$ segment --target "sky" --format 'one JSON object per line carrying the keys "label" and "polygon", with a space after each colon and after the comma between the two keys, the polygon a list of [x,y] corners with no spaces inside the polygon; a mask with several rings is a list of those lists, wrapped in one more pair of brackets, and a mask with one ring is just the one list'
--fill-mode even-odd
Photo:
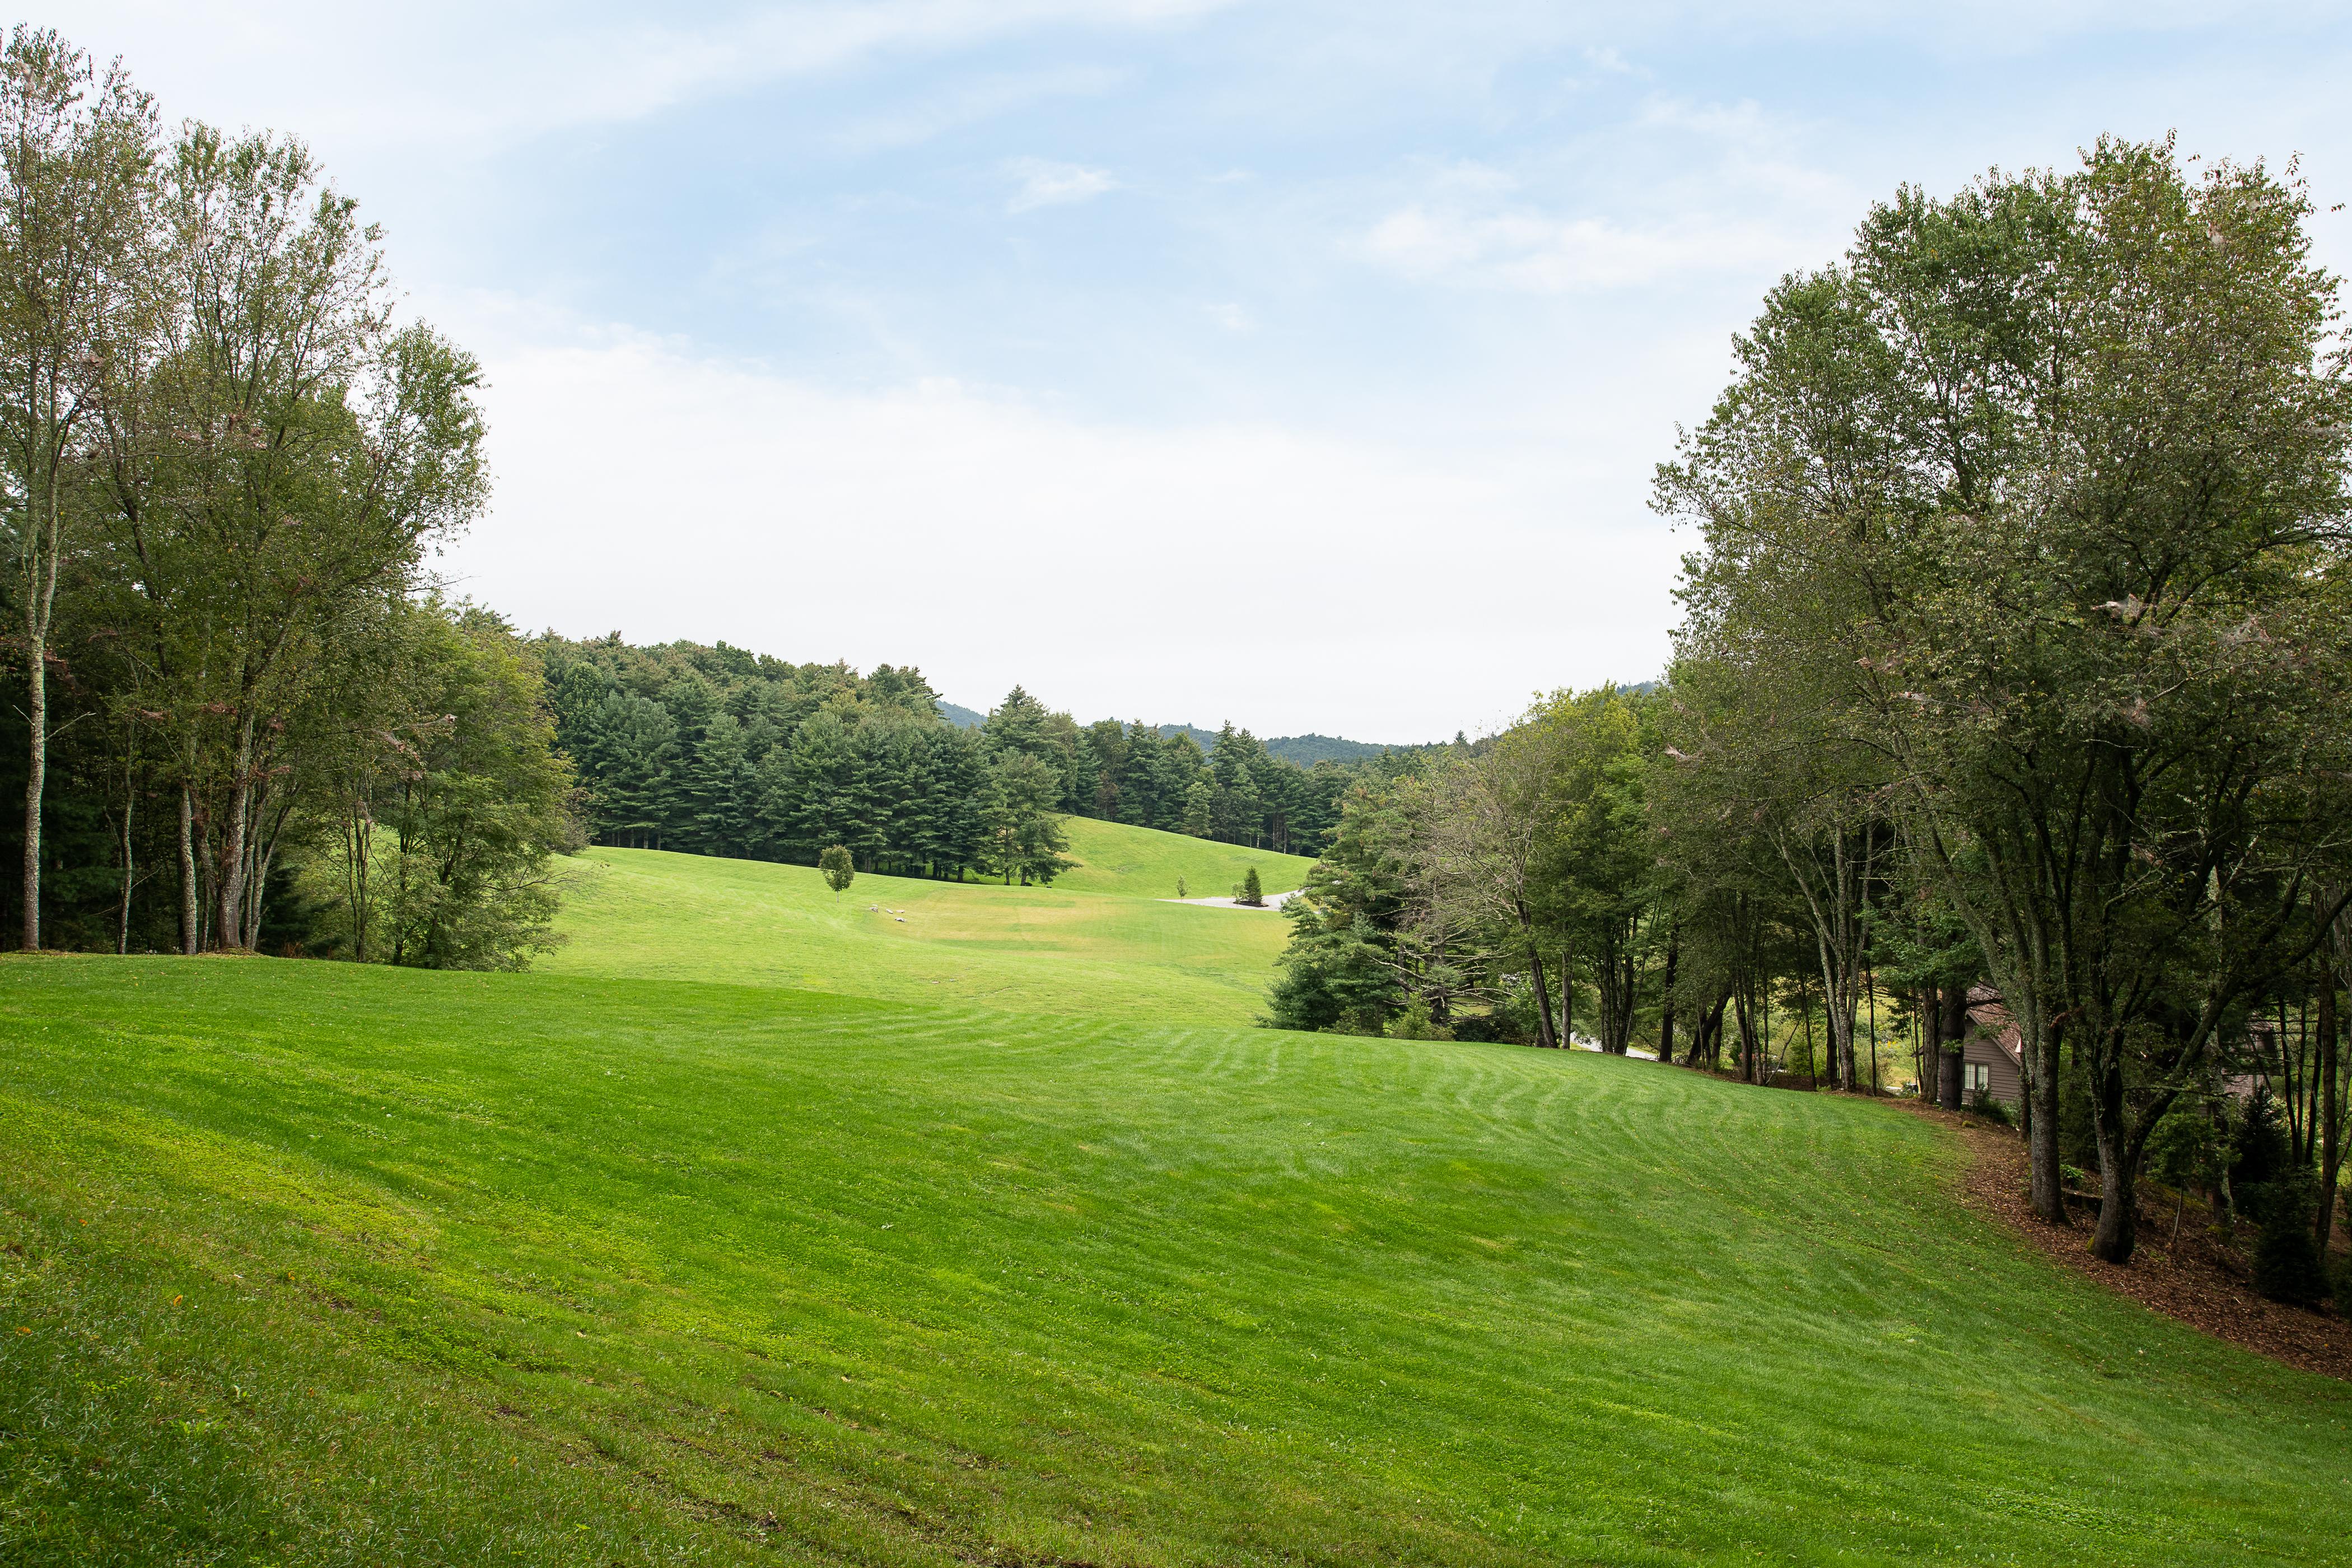
{"label": "sky", "polygon": [[1693,541],[1648,510],[1652,471],[1726,383],[1730,342],[1779,276],[1834,260],[1866,208],[1908,182],[1943,195],[1991,167],[2065,166],[2097,135],[2162,136],[2203,157],[2303,161],[2321,260],[2352,268],[2352,6],[2006,0],[1988,5],[1247,4],[1223,0],[909,0],[772,5],[98,4],[45,17],[93,54],[121,57],[166,115],[298,133],[383,229],[405,312],[449,333],[484,362],[495,500],[438,564],[458,590],[531,630],[728,643],[796,661],[917,664],[948,700],[985,710],[1015,683],[1072,713],[1410,743],[1501,727],[1539,690],[1652,679],[1668,658],[1678,563]]}

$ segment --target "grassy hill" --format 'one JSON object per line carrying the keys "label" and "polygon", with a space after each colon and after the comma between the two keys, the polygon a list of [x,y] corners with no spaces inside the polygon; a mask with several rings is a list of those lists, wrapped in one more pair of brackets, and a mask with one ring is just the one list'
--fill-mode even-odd
{"label": "grassy hill", "polygon": [[1066,819],[1072,856],[1080,864],[1055,879],[1055,888],[1155,899],[1177,897],[1177,879],[1183,878],[1192,897],[1224,895],[1242,879],[1248,866],[1256,866],[1265,892],[1286,891],[1303,887],[1314,858],[1251,849],[1180,835],[1073,816]]}
{"label": "grassy hill", "polygon": [[0,1559],[26,1562],[1397,1563],[1971,1562],[2148,1564],[2341,1561],[2352,1520],[2347,1390],[2203,1339],[2059,1270],[1948,1200],[1958,1152],[1937,1129],[1878,1105],[1749,1089],[1600,1056],[1032,1016],[762,987],[560,974],[452,975],[275,961],[0,960]]}
{"label": "grassy hill", "polygon": [[1181,874],[1196,895],[1223,893],[1254,863],[1269,892],[1298,886],[1310,861],[1144,829],[1071,819],[1073,855],[1085,862],[1045,889],[861,876],[845,894],[834,895],[814,868],[636,850],[593,849],[568,867],[561,930],[567,943],[540,963],[545,972],[788,986],[901,1001],[974,1003],[1008,1010],[1102,1014],[1144,1020],[1247,1024],[1261,1011],[1266,981],[1289,930],[1279,915],[1171,903]]}

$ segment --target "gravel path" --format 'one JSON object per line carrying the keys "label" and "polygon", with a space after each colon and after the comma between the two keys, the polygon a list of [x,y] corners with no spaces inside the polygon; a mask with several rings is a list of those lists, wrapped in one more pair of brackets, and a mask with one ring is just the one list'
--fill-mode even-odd
{"label": "gravel path", "polygon": [[[1208,898],[1172,899],[1158,900],[1209,907],[1250,909],[1262,907],[1243,905],[1233,897],[1212,897]],[[1301,895],[1297,891],[1265,894],[1263,909],[1267,910],[1278,910],[1291,899]]]}

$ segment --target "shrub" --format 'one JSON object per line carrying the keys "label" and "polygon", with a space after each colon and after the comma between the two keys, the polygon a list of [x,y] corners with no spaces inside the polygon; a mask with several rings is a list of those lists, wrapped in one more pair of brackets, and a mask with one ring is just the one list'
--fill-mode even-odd
{"label": "shrub", "polygon": [[1454,1029],[1434,1024],[1426,999],[1417,995],[1410,999],[1405,1007],[1391,1024],[1388,1030],[1389,1037],[1412,1040],[1451,1040],[1456,1037]]}
{"label": "shrub", "polygon": [[1496,1017],[1488,1014],[1456,1015],[1452,1025],[1454,1037],[1461,1042],[1500,1043],[1505,1037],[1502,1027]]}
{"label": "shrub", "polygon": [[1972,1098],[1969,1108],[1972,1112],[2004,1127],[2013,1125],[2011,1115],[2006,1104],[1990,1094],[1989,1090],[1979,1089]]}
{"label": "shrub", "polygon": [[2269,1184],[2268,1211],[2253,1258],[2253,1282],[2258,1292],[2270,1299],[2296,1305],[2315,1305],[2327,1291],[2328,1285],[2312,1231],[2310,1196],[2305,1184],[2283,1181]]}
{"label": "shrub", "polygon": [[2287,1127],[2283,1114],[2266,1082],[2257,1086],[2235,1128],[2230,1178],[2234,1192],[2272,1184],[2286,1173],[2291,1163]]}
{"label": "shrub", "polygon": [[1243,905],[1252,907],[1263,907],[1264,902],[1262,882],[1257,868],[1253,865],[1246,868],[1244,879],[1237,890],[1237,901]]}

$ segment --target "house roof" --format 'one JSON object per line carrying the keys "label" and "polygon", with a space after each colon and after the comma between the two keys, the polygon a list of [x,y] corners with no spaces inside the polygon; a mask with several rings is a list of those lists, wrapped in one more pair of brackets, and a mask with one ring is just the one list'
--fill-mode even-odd
{"label": "house roof", "polygon": [[2006,1006],[2000,991],[1987,983],[1979,983],[1970,986],[1967,994],[1967,1016],[1973,1032],[1993,1045],[2021,1070],[2021,1033]]}

